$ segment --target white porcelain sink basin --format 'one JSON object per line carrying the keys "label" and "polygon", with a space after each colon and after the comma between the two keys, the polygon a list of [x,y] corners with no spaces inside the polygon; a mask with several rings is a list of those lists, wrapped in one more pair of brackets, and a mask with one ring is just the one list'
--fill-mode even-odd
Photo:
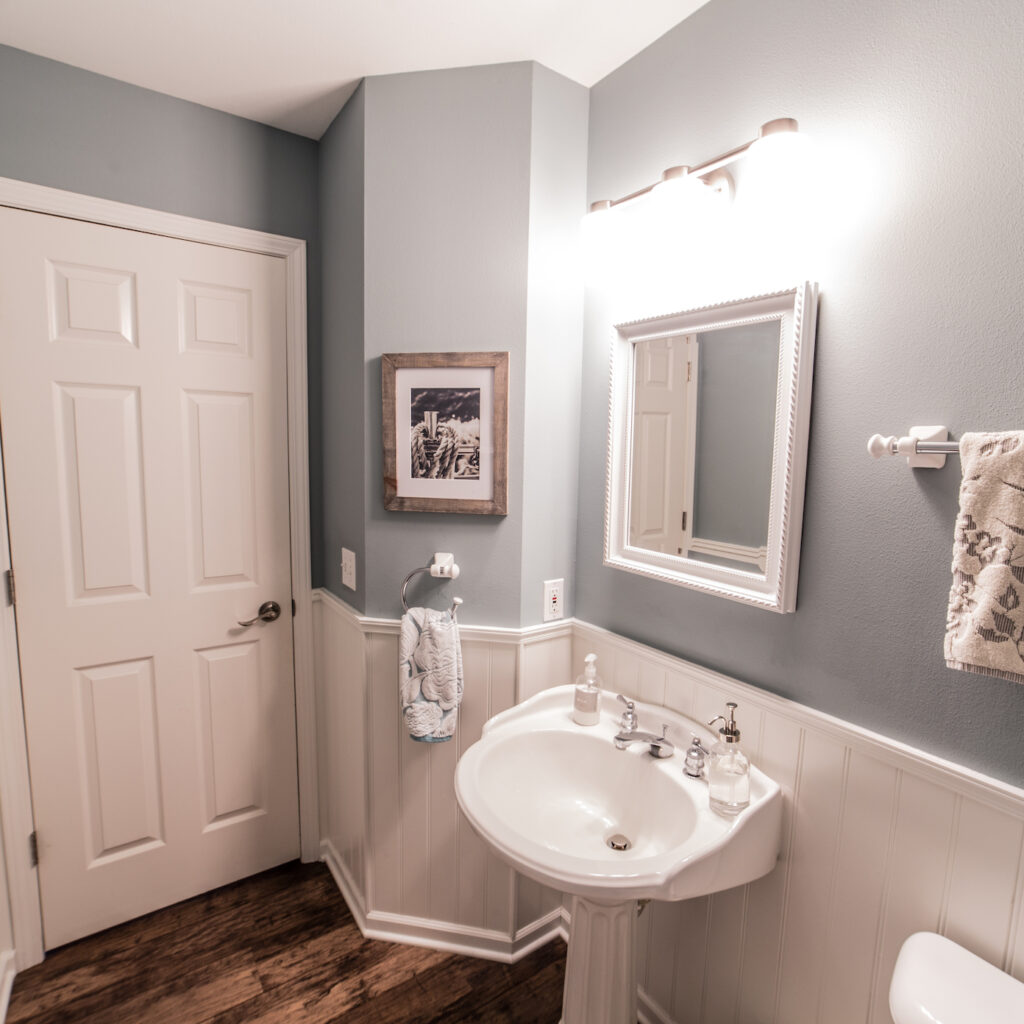
{"label": "white porcelain sink basin", "polygon": [[[602,695],[600,724],[581,728],[571,720],[573,686],[550,689],[486,722],[481,739],[467,750],[458,764],[455,780],[458,802],[471,824],[499,855],[519,871],[551,887],[570,894],[611,902],[651,898],[670,901],[699,896],[745,883],[770,871],[777,860],[781,826],[781,793],[778,785],[755,768],[751,769],[751,806],[731,819],[710,810],[706,783],[683,774],[684,753],[694,732],[710,743],[708,730],[671,711],[638,704],[641,729],[658,732],[666,722],[677,754],[661,761],[650,756],[648,743],[635,743],[623,752],[613,745],[623,708],[607,692]],[[610,849],[609,838],[624,835],[631,845],[626,851]]]}

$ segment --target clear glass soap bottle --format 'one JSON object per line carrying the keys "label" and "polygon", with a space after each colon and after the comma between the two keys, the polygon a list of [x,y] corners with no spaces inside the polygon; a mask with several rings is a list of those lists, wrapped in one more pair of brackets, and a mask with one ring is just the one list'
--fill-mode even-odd
{"label": "clear glass soap bottle", "polygon": [[599,705],[601,690],[601,681],[597,675],[596,666],[597,655],[590,653],[585,658],[585,668],[584,673],[577,677],[574,695],[574,703],[572,715],[573,719],[577,724],[587,726],[597,725],[600,720],[600,712]]}
{"label": "clear glass soap bottle", "polygon": [[709,727],[719,721],[724,722],[719,731],[719,739],[712,746],[706,770],[709,787],[709,800],[711,808],[721,814],[733,816],[748,806],[750,801],[750,762],[739,745],[740,733],[735,721],[736,702],[727,702],[728,720],[721,714],[708,722]]}

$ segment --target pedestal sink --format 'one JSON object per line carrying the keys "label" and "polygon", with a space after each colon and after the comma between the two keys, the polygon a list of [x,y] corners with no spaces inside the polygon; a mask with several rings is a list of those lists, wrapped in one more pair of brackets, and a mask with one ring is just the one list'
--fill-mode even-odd
{"label": "pedestal sink", "polygon": [[706,783],[683,774],[683,754],[693,732],[708,738],[705,728],[662,707],[638,705],[641,729],[660,732],[663,723],[677,746],[676,756],[661,760],[650,757],[648,744],[638,742],[622,752],[613,746],[622,708],[607,692],[601,696],[601,722],[593,727],[579,727],[571,719],[573,686],[549,689],[486,722],[482,737],[461,756],[454,784],[459,805],[472,826],[499,856],[521,873],[571,896],[572,902],[562,1024],[636,1024],[635,930],[638,900],[681,900],[747,883],[771,871],[777,859],[781,832],[781,792],[778,785],[755,768],[751,769],[751,805],[733,818],[723,817],[710,810]]}

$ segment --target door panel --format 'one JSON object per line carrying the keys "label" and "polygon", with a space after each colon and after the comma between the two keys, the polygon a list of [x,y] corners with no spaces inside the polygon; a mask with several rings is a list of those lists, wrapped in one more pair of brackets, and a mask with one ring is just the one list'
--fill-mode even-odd
{"label": "door panel", "polygon": [[291,617],[241,628],[265,599],[287,606],[291,595],[288,505],[284,260],[43,215],[0,209],[0,405],[12,554],[18,581],[18,628],[46,945],[52,947],[297,856],[298,831]]}

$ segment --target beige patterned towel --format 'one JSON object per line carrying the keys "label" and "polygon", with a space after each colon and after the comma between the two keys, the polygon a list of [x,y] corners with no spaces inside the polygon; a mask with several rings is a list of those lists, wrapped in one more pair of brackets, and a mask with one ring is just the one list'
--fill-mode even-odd
{"label": "beige patterned towel", "polygon": [[1024,683],[1024,432],[964,434],[959,444],[963,476],[953,550],[952,580],[944,648],[946,663],[949,667]]}
{"label": "beige patterned towel", "polygon": [[463,694],[463,672],[461,646],[457,623],[452,612],[415,607],[408,610],[402,618],[399,642],[399,686],[404,720],[412,738],[424,742],[440,742],[450,740],[454,734],[458,710]]}

